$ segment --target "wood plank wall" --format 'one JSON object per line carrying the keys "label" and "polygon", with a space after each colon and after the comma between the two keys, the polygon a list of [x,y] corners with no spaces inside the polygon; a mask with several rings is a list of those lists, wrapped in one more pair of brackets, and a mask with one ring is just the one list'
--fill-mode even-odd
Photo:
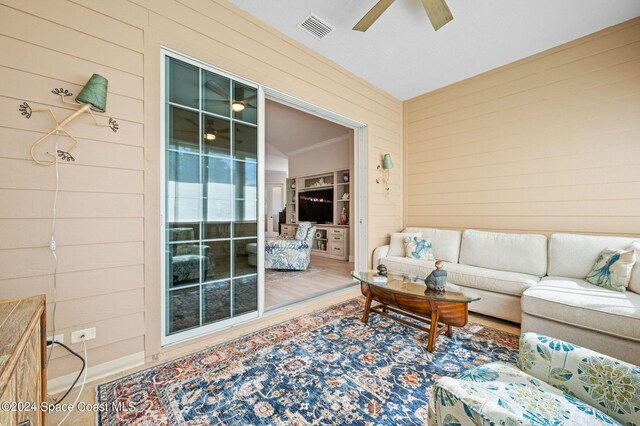
{"label": "wood plank wall", "polygon": [[538,232],[571,232],[595,234],[640,235],[640,17],[453,85],[412,99],[405,103],[405,144],[406,172],[405,226]]}
{"label": "wood plank wall", "polygon": [[[27,100],[33,107],[52,108],[59,119],[72,112],[50,90],[62,86],[76,95],[93,72],[109,78],[109,94],[106,117],[113,116],[121,126],[118,133],[94,126],[88,116],[77,118],[67,129],[81,141],[74,152],[75,162],[61,164],[57,230],[59,268],[55,333],[63,333],[69,343],[71,331],[96,326],[98,339],[88,341],[89,357],[93,366],[145,351],[146,359],[160,353],[160,159],[160,46],[168,47],[368,125],[369,147],[368,170],[373,170],[384,153],[391,152],[395,160],[390,195],[386,195],[371,172],[368,181],[369,235],[368,246],[370,250],[386,242],[388,232],[402,227],[402,103],[222,0],[53,0],[24,1],[0,0],[0,211],[0,298],[46,293],[48,302],[48,329],[52,329],[52,258],[48,248],[54,192],[54,168],[39,166],[29,159],[30,144],[50,129],[53,123],[45,113],[35,114],[28,120],[19,114],[18,105]],[[77,371],[77,360],[55,349],[47,376],[54,378]]]}

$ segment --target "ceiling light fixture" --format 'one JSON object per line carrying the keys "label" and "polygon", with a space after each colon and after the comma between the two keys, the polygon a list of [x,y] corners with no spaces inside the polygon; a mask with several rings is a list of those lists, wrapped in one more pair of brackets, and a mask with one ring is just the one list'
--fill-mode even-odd
{"label": "ceiling light fixture", "polygon": [[243,111],[246,107],[245,103],[241,101],[233,101],[231,107],[232,105],[232,110],[237,113]]}
{"label": "ceiling light fixture", "polygon": [[210,141],[212,141],[216,139],[216,134],[214,133],[210,133],[208,132],[204,134],[204,136],[205,140]]}

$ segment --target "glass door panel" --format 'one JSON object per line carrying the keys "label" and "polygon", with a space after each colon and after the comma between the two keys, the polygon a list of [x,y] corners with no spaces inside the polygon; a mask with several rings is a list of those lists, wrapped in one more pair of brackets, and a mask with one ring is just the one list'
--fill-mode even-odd
{"label": "glass door panel", "polygon": [[252,275],[234,280],[233,303],[233,311],[234,315],[239,315],[257,310],[257,275]]}
{"label": "glass door panel", "polygon": [[230,156],[231,129],[229,120],[208,115],[204,115],[203,118],[204,125],[203,144],[204,153],[214,155],[218,154],[228,156]]}
{"label": "glass door panel", "polygon": [[226,117],[230,117],[230,103],[231,81],[227,78],[207,71],[203,71],[203,109],[209,112]]}
{"label": "glass door panel", "polygon": [[257,124],[257,89],[237,82],[233,82],[233,95],[232,109],[234,118],[248,123]]}
{"label": "glass door panel", "polygon": [[258,296],[256,256],[257,236],[257,89],[166,55],[165,82],[166,105],[165,176],[165,254],[165,336],[172,335],[206,326],[210,329],[215,323],[227,324],[235,318],[256,313]]}
{"label": "glass door panel", "polygon": [[167,83],[166,88],[167,100],[172,103],[194,108],[199,108],[199,68],[195,66],[182,61],[172,60],[167,63]]}
{"label": "glass door panel", "polygon": [[180,151],[195,153],[199,153],[199,121],[198,114],[194,112],[171,105],[168,109],[168,115],[167,119],[169,127],[168,132],[168,144],[170,149]]}
{"label": "glass door panel", "polygon": [[246,159],[255,161],[257,157],[257,128],[252,126],[236,123],[234,130],[234,142],[233,146],[236,159]]}

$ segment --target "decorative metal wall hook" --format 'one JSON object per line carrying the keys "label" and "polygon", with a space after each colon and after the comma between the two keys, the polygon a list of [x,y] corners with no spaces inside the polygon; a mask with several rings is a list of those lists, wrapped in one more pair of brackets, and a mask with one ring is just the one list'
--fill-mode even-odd
{"label": "decorative metal wall hook", "polygon": [[92,111],[105,112],[106,106],[107,89],[108,81],[103,77],[97,74],[94,74],[76,98],[76,102],[67,101],[65,98],[74,95],[66,89],[62,88],[54,88],[51,92],[60,97],[63,103],[77,106],[80,105],[78,109],[61,121],[58,121],[51,109],[33,109],[26,101],[19,105],[19,111],[26,119],[30,119],[34,112],[48,112],[56,124],[52,130],[33,143],[30,150],[31,157],[37,164],[44,165],[52,165],[56,163],[56,155],[46,152],[48,156],[53,158],[53,160],[43,160],[36,158],[35,152],[38,145],[50,136],[61,133],[69,137],[74,142],[66,151],[58,149],[56,153],[58,157],[64,161],[75,161],[75,159],[70,153],[78,143],[77,139],[75,138],[65,130],[65,126],[73,120],[86,112],[90,114],[95,124],[100,127],[108,127],[114,132],[118,132],[119,126],[115,119],[109,117],[108,124],[100,124],[97,120]]}

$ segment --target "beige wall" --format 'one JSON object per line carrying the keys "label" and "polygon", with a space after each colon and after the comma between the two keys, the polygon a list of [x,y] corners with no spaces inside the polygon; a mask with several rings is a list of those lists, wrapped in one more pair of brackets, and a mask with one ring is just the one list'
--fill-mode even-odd
{"label": "beige wall", "polygon": [[[80,140],[74,163],[62,164],[57,236],[59,246],[58,305],[55,318],[57,330],[70,342],[70,331],[88,327],[97,327],[97,339],[88,342],[91,366],[144,353],[148,359],[160,352],[160,146],[160,46],[165,46],[368,125],[369,169],[374,169],[381,154],[390,151],[400,158],[402,151],[402,103],[223,1],[195,0],[78,0],[0,1],[0,201],[0,298],[45,293],[52,300],[52,262],[48,247],[55,169],[30,162],[29,149],[32,142],[50,128],[52,124],[46,114],[36,114],[28,121],[19,114],[18,105],[25,100],[35,107],[52,108],[60,119],[73,111],[50,92],[60,86],[76,94],[92,73],[100,73],[109,79],[108,111],[121,125],[118,133],[92,125],[88,116],[79,118],[68,127]],[[387,232],[402,227],[402,162],[397,161],[391,197],[385,197],[371,175],[369,179],[369,250],[385,242]],[[48,372],[51,379],[77,371],[77,361],[56,349]],[[52,311],[49,303],[48,320],[51,328]]]}
{"label": "beige wall", "polygon": [[640,234],[640,18],[638,18],[467,80],[405,102],[405,174],[405,225],[550,233],[556,231],[615,234]]}

